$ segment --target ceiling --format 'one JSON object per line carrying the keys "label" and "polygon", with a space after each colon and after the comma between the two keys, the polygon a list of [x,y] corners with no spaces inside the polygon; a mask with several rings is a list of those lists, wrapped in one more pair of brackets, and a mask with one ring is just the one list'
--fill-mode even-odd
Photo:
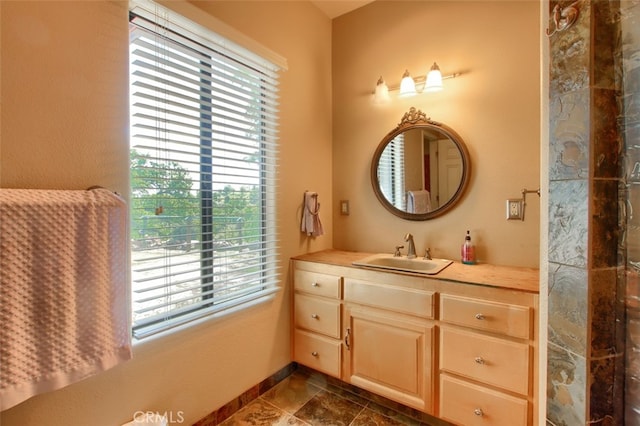
{"label": "ceiling", "polygon": [[311,4],[312,3],[321,10],[330,18],[332,19],[346,13],[372,2],[373,0],[311,0]]}

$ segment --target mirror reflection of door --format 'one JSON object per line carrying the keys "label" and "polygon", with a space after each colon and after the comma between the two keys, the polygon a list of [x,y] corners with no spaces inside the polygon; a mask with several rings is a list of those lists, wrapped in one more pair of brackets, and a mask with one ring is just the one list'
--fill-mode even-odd
{"label": "mirror reflection of door", "polygon": [[416,191],[425,190],[423,168],[421,159],[423,155],[422,138],[422,132],[418,130],[414,130],[412,131],[404,132],[405,150],[404,170],[405,184],[405,191]]}
{"label": "mirror reflection of door", "polygon": [[[429,129],[415,129],[396,136],[383,152],[383,157],[390,151],[390,147],[399,143],[403,144],[404,149],[403,168],[388,168],[401,173],[404,172],[403,179],[404,186],[403,191],[415,193],[426,192],[430,200],[429,205],[429,211],[437,209],[448,202],[457,193],[463,174],[463,165],[460,150],[454,142],[440,132]],[[403,210],[410,204],[388,189],[384,190],[385,185],[381,184],[384,193],[394,206]],[[381,164],[385,163],[382,158]]]}
{"label": "mirror reflection of door", "polygon": [[410,213],[427,213],[435,208],[432,201],[428,180],[425,180],[425,173],[423,159],[425,155],[423,143],[423,132],[419,129],[404,132],[405,148],[405,165],[404,169],[405,181],[406,211]]}
{"label": "mirror reflection of door", "polygon": [[431,193],[432,208],[436,209],[451,199],[455,194],[459,187],[463,172],[462,158],[458,149],[454,142],[448,138],[436,139],[425,137],[423,146],[424,146],[425,157],[424,161],[425,167],[425,185]]}

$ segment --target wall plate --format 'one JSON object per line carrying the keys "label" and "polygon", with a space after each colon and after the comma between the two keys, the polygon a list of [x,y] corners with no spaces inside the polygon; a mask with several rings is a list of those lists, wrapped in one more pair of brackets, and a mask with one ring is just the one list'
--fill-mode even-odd
{"label": "wall plate", "polygon": [[343,215],[348,215],[350,214],[349,207],[349,200],[340,200],[340,214]]}
{"label": "wall plate", "polygon": [[524,200],[522,199],[509,199],[506,203],[506,216],[507,220],[523,220],[523,216]]}

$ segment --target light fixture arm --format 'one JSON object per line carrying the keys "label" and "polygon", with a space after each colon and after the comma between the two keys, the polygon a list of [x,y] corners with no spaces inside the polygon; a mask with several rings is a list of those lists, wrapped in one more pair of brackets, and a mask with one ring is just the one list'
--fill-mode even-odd
{"label": "light fixture arm", "polygon": [[536,190],[529,190],[523,187],[522,192],[522,209],[521,220],[524,221],[524,216],[526,205],[526,194],[530,194],[534,193],[538,195],[540,198],[540,187]]}

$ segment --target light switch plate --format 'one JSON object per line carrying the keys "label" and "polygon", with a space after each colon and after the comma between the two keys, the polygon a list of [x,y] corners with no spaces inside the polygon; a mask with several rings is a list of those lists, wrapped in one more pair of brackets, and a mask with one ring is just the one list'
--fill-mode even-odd
{"label": "light switch plate", "polygon": [[524,199],[508,199],[506,205],[506,218],[509,220],[523,220],[523,211]]}
{"label": "light switch plate", "polygon": [[340,200],[340,214],[343,215],[349,215],[349,201],[347,200]]}

